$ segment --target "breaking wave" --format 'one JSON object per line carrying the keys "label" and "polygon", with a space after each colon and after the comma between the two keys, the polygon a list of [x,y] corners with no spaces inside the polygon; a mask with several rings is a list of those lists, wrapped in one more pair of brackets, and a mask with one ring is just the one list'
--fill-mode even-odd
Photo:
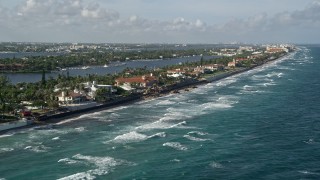
{"label": "breaking wave", "polygon": [[184,151],[188,150],[188,148],[180,143],[178,142],[167,142],[163,144],[163,146],[168,147],[170,147],[177,150]]}
{"label": "breaking wave", "polygon": [[97,175],[98,176],[106,175],[107,174],[114,170],[115,167],[123,165],[132,166],[136,164],[123,160],[117,159],[110,157],[106,157],[86,156],[81,154],[77,154],[71,157],[71,159],[67,158],[61,159],[57,162],[64,163],[69,164],[69,165],[77,163],[83,163],[92,168],[94,168],[86,171],[87,172],[81,172],[64,177],[59,179],[60,180],[64,180],[83,179],[95,179]]}

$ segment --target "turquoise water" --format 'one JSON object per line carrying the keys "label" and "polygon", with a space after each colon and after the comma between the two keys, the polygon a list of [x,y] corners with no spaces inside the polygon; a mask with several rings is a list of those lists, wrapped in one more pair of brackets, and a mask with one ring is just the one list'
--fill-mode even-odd
{"label": "turquoise water", "polygon": [[159,98],[109,110],[81,116],[77,118],[69,119],[57,124],[57,128],[50,130],[40,130],[28,129],[21,132],[12,132],[0,137],[0,179],[154,179],[313,179],[320,179],[320,71],[320,46],[315,47],[305,47],[290,56],[256,69],[212,83],[199,87],[191,91]]}

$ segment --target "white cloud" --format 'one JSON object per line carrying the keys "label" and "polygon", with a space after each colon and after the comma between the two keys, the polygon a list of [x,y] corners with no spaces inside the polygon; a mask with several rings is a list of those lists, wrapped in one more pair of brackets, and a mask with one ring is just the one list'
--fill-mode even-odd
{"label": "white cloud", "polygon": [[[248,39],[252,41],[265,41],[270,40],[270,36],[276,37],[288,28],[298,29],[289,32],[293,34],[287,38],[295,37],[304,32],[303,27],[309,27],[313,30],[320,30],[320,1],[316,1],[312,3],[304,9],[287,12],[286,11],[272,15],[263,12],[247,18],[238,17],[229,19],[223,23],[214,24],[210,21],[205,21],[201,18],[197,18],[196,13],[192,19],[189,15],[182,14],[176,18],[168,18],[168,15],[165,19],[155,18],[147,16],[133,15],[125,17],[120,17],[120,13],[107,7],[112,3],[120,3],[117,1],[100,1],[100,4],[95,2],[84,0],[26,0],[14,9],[9,10],[0,6],[0,21],[2,26],[12,30],[19,38],[23,37],[31,41],[42,38],[42,41],[77,41],[79,38],[81,41],[118,42],[182,42],[203,42],[210,43],[222,41],[230,41],[234,40],[241,41]],[[149,1],[140,1],[140,3],[148,3],[148,7],[152,7],[156,3]],[[199,4],[203,7],[211,1],[206,0]],[[0,28],[0,38],[5,35]],[[160,14],[164,14],[166,10],[162,9]],[[158,2],[155,5],[165,5]],[[191,4],[194,0],[187,0]],[[101,3],[105,3],[104,7]]]}
{"label": "white cloud", "polygon": [[294,26],[307,27],[305,26],[319,28],[320,18],[320,1],[315,1],[312,3],[307,7],[302,10],[299,10],[291,12],[285,12],[277,14],[273,19],[271,19],[272,22],[274,26]]}

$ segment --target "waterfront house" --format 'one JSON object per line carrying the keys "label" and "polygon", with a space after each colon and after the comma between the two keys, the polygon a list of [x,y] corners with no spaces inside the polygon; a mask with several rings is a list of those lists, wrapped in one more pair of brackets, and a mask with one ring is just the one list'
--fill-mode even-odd
{"label": "waterfront house", "polygon": [[180,78],[184,78],[185,77],[185,73],[187,73],[183,70],[179,69],[176,69],[172,70],[167,70],[167,77]]}
{"label": "waterfront house", "polygon": [[152,74],[150,75],[138,76],[126,78],[122,77],[115,80],[116,84],[116,86],[120,87],[124,85],[125,86],[129,87],[144,88],[149,88],[153,86],[153,85],[158,83],[158,81],[156,77],[155,78]]}
{"label": "waterfront house", "polygon": [[202,66],[203,68],[211,71],[215,71],[220,70],[218,71],[223,70],[224,70],[224,65],[220,64],[207,64],[209,65],[204,65]]}
{"label": "waterfront house", "polygon": [[90,98],[95,99],[96,95],[96,93],[98,90],[99,89],[104,89],[111,93],[109,94],[115,93],[118,91],[111,85],[107,85],[97,84],[96,81],[91,82],[93,83],[90,82],[84,83],[84,89],[88,90],[87,91],[87,94]]}
{"label": "waterfront house", "polygon": [[222,70],[224,69],[224,65],[218,64],[207,64],[209,65],[198,66],[193,69],[193,72],[197,72],[199,74],[207,73],[211,73],[218,70]]}
{"label": "waterfront house", "polygon": [[243,58],[239,57],[234,59],[236,62],[240,62],[250,60],[247,58]]}
{"label": "waterfront house", "polygon": [[63,91],[61,92],[57,95],[56,96],[57,101],[58,99],[59,104],[69,104],[78,103],[82,102],[86,100],[86,96],[80,93],[78,93],[71,91]]}
{"label": "waterfront house", "polygon": [[233,68],[237,66],[237,63],[235,59],[233,59],[233,61],[228,63],[228,67]]}
{"label": "waterfront house", "polygon": [[288,48],[281,46],[282,47],[274,46],[267,46],[266,49],[266,53],[272,54],[277,53],[285,52],[289,52]]}

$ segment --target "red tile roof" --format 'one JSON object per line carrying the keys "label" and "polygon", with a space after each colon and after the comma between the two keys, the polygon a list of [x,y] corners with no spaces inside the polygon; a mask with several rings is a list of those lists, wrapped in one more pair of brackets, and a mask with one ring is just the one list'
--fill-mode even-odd
{"label": "red tile roof", "polygon": [[144,83],[152,81],[156,81],[156,78],[152,76],[138,76],[138,77],[122,78],[120,78],[116,79],[116,82],[121,83]]}

